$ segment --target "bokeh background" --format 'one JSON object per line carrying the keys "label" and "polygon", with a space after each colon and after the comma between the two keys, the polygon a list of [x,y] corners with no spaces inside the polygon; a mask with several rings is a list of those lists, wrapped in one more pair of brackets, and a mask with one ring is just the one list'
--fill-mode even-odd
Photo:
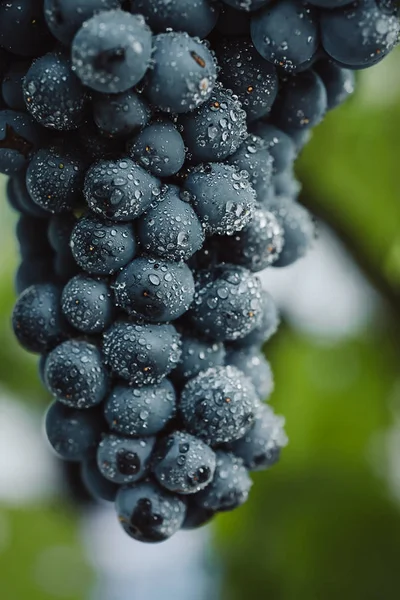
{"label": "bokeh background", "polygon": [[309,257],[284,270],[270,270],[261,277],[281,307],[283,323],[280,332],[264,349],[275,373],[276,389],[270,402],[286,419],[290,443],[277,467],[256,476],[250,501],[242,509],[220,517],[214,525],[196,533],[182,533],[163,545],[146,547],[129,540],[120,530],[111,507],[74,502],[65,483],[66,474],[49,450],[43,436],[42,413],[49,399],[38,381],[36,360],[19,349],[10,330],[10,315],[14,301],[13,276],[18,262],[14,232],[16,218],[4,199],[5,178],[0,180],[0,591],[1,600],[253,600],[392,600],[400,598],[400,225],[400,52],[395,52],[381,64],[359,75],[357,93],[346,105],[328,115],[297,162],[297,173],[303,185],[301,201],[313,211],[319,222],[319,237]]}

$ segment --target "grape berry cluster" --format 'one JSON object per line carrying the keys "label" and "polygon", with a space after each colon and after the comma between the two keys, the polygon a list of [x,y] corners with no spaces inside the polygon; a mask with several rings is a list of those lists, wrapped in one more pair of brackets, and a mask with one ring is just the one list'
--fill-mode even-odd
{"label": "grape berry cluster", "polygon": [[397,42],[399,27],[395,7],[389,0],[311,0],[308,4],[297,0],[19,0],[12,3],[0,0],[0,171],[8,176],[8,200],[19,215],[17,234],[22,260],[15,279],[19,296],[13,315],[14,332],[24,349],[40,354],[40,376],[54,399],[46,415],[46,435],[59,457],[81,463],[82,480],[94,497],[115,502],[120,523],[131,537],[146,542],[163,541],[181,528],[198,528],[216,513],[234,509],[246,501],[252,483],[248,472],[272,467],[286,442],[282,421],[265,402],[273,388],[272,373],[260,347],[276,332],[279,318],[271,296],[263,290],[256,273],[266,268],[288,266],[306,253],[315,235],[313,219],[297,201],[299,190],[292,165],[314,126],[353,91],[353,70],[370,66],[382,59]]}

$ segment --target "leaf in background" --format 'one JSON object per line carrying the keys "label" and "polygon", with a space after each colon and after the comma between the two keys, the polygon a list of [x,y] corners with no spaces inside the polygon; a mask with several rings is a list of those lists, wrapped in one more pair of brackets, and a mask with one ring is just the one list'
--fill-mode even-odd
{"label": "leaf in background", "polygon": [[[388,399],[396,382],[398,372],[396,356],[387,334],[374,334],[326,346],[283,329],[267,352],[276,376],[276,391],[271,401],[277,411],[286,416],[289,445],[283,452],[281,462],[269,472],[256,474],[249,503],[238,511],[225,515],[216,522],[218,550],[226,568],[225,597],[230,600],[258,597],[280,600],[370,600],[392,598],[389,594],[400,587],[400,574],[395,565],[400,559],[400,513],[382,481],[373,476],[370,460],[371,443],[378,430],[385,430],[390,421]],[[380,464],[380,470],[384,476],[386,464]]]}
{"label": "leaf in background", "polygon": [[59,506],[41,506],[29,508],[12,508],[0,507],[0,578],[1,598],[5,600],[81,600],[87,596],[92,583],[92,572],[85,559],[74,515]]}

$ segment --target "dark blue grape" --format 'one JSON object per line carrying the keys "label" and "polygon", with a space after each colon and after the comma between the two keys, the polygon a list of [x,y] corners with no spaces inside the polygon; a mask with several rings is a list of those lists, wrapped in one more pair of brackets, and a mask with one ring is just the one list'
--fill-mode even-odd
{"label": "dark blue grape", "polygon": [[255,11],[263,7],[268,4],[272,0],[221,0],[226,4],[240,11]]}
{"label": "dark blue grape", "polygon": [[39,356],[39,360],[37,366],[38,374],[41,382],[44,387],[45,385],[44,373],[45,371],[45,364],[47,359],[48,353],[44,353]]}
{"label": "dark blue grape", "polygon": [[228,511],[236,509],[247,501],[252,482],[242,460],[232,454],[221,451],[216,452],[217,459],[215,475],[213,480],[207,488],[196,495],[195,500],[199,506],[212,511]]}
{"label": "dark blue grape", "polygon": [[92,344],[82,341],[68,340],[56,347],[48,356],[45,368],[45,379],[46,385],[51,394],[59,401],[72,408],[83,409],[88,409],[102,402],[108,390],[108,376],[102,361],[102,357],[98,349]]}
{"label": "dark blue grape", "polygon": [[1,88],[2,96],[7,106],[12,109],[18,111],[25,111],[26,107],[23,92],[23,80],[31,64],[29,60],[14,61],[4,75]]}
{"label": "dark blue grape", "polygon": [[50,219],[47,233],[50,244],[55,252],[54,263],[54,270],[61,283],[65,283],[78,274],[79,268],[72,254],[70,246],[70,239],[72,232],[77,220],[73,213],[62,213],[53,215]]}
{"label": "dark blue grape", "polygon": [[142,479],[147,475],[150,465],[150,459],[155,443],[155,437],[148,437],[135,439],[122,437],[112,434],[104,436],[98,448],[97,455],[97,464],[101,474],[108,480],[118,484],[127,484],[136,482]]}
{"label": "dark blue grape", "polygon": [[[317,50],[313,56],[307,61],[301,65],[296,69],[296,73],[299,73],[312,69],[316,61],[321,58],[326,58],[326,54],[320,45],[319,46]],[[282,72],[281,74],[284,80],[285,76]],[[316,8],[312,7],[314,10],[318,10]],[[291,74],[293,73],[289,73],[289,77]]]}
{"label": "dark blue grape", "polygon": [[[292,166],[289,168],[273,177],[273,193],[271,197],[267,198],[265,203],[267,206],[275,202],[274,196],[278,197],[282,196],[296,200],[301,190],[301,183],[297,179]],[[275,200],[279,201],[278,198]]]}
{"label": "dark blue grape", "polygon": [[64,334],[64,322],[61,311],[60,302],[61,291],[56,285],[48,284],[34,285],[25,290],[18,299],[14,308],[12,320],[14,332],[20,344],[28,351],[40,353],[47,351],[62,341]]}
{"label": "dark blue grape", "polygon": [[47,220],[49,217],[49,213],[37,205],[32,199],[27,189],[26,182],[26,170],[21,170],[8,180],[7,191],[8,198],[12,207],[25,216]]}
{"label": "dark blue grape", "polygon": [[180,117],[179,122],[182,129],[182,134],[191,162],[197,163],[206,162],[221,161],[235,152],[247,136],[246,115],[241,104],[231,90],[225,89],[219,84],[215,86],[210,98],[196,111]]}
{"label": "dark blue grape", "polygon": [[263,289],[261,293],[262,313],[262,317],[260,323],[246,336],[234,342],[234,347],[262,346],[266,342],[276,333],[279,325],[280,319],[277,307],[271,295]]}
{"label": "dark blue grape", "polygon": [[142,325],[121,321],[116,323],[106,331],[103,337],[103,350],[106,362],[114,373],[121,378],[130,381],[132,385],[153,385],[159,382],[174,369],[180,358],[180,337],[173,325]]}
{"label": "dark blue grape", "polygon": [[119,488],[119,486],[106,479],[100,472],[97,465],[97,461],[93,458],[88,459],[83,461],[81,467],[81,476],[83,484],[91,496],[96,500],[102,500],[110,502],[114,502]]}
{"label": "dark blue grape", "polygon": [[92,278],[85,274],[78,274],[66,284],[63,290],[61,304],[63,313],[67,321],[76,329],[84,333],[91,334],[99,333],[111,325],[114,315],[114,310],[113,297],[110,289],[105,281],[98,279]]}
{"label": "dark blue grape", "polygon": [[287,439],[284,429],[284,418],[275,415],[272,410],[268,405],[261,405],[254,423],[251,429],[247,432],[243,438],[234,442],[228,446],[229,450],[243,460],[245,467],[252,471],[256,471],[266,469],[273,465],[278,461],[282,447],[286,445]]}
{"label": "dark blue grape", "polygon": [[209,523],[215,514],[215,512],[211,510],[205,509],[201,507],[196,504],[196,497],[187,496],[187,511],[185,520],[182,526],[182,530],[191,530],[199,528]]}
{"label": "dark blue grape", "polygon": [[182,391],[180,408],[184,424],[187,431],[214,446],[241,438],[251,426],[254,421],[259,400],[254,387],[250,380],[240,371],[236,367],[230,366],[216,367],[201,372],[187,383]]}
{"label": "dark blue grape", "polygon": [[176,415],[176,394],[173,386],[168,379],[163,379],[159,384],[146,386],[139,388],[122,384],[116,385],[106,400],[104,410],[105,416],[111,430],[124,436],[132,437],[154,435],[162,431],[170,420]]}
{"label": "dark blue grape", "polygon": [[124,139],[102,135],[97,127],[90,118],[77,132],[77,144],[81,150],[85,153],[87,157],[93,161],[97,161],[101,159],[116,159],[126,155],[125,144]]}
{"label": "dark blue grape", "polygon": [[253,43],[260,54],[267,60],[289,72],[296,70],[311,59],[317,50],[319,42],[318,17],[316,9],[299,0],[280,0],[271,4],[253,15],[251,22],[251,35]]}
{"label": "dark blue grape", "polygon": [[9,206],[15,211],[23,215],[32,216],[25,212],[20,201],[19,195],[15,194],[14,183],[15,177],[10,177],[7,179],[6,190],[6,196]]}
{"label": "dark blue grape", "polygon": [[226,358],[226,363],[236,367],[250,379],[254,386],[260,400],[266,400],[272,393],[274,386],[273,374],[270,365],[258,347],[249,346],[244,348],[238,349],[234,348],[228,350]]}
{"label": "dark blue grape", "polygon": [[152,463],[152,472],[161,486],[172,492],[185,495],[197,493],[211,483],[214,474],[216,465],[215,453],[201,440],[185,432],[176,431],[167,437],[160,440],[155,450]]}
{"label": "dark blue grape", "polygon": [[0,46],[15,54],[23,56],[37,56],[42,54],[48,50],[54,42],[47,28],[44,17],[43,10],[43,0],[15,0],[11,2],[0,2]]}
{"label": "dark blue grape", "polygon": [[128,90],[119,94],[96,94],[93,99],[92,105],[94,121],[101,132],[105,136],[125,139],[147,125],[150,117],[150,110],[143,97],[132,90]]}
{"label": "dark blue grape", "polygon": [[54,256],[53,265],[54,271],[57,276],[61,284],[65,285],[73,278],[77,275],[81,273],[81,271],[74,258],[70,249],[66,248],[66,250],[62,252],[55,252]]}
{"label": "dark blue grape", "polygon": [[273,159],[269,152],[267,143],[260,137],[250,134],[236,152],[228,158],[227,162],[235,167],[240,171],[245,170],[249,175],[249,180],[256,193],[257,199],[262,203],[266,197],[268,197],[272,187],[271,185],[273,169]]}
{"label": "dark blue grape", "polygon": [[202,272],[197,280],[195,299],[190,312],[191,320],[198,331],[214,340],[221,341],[236,340],[245,336],[258,326],[262,318],[262,306],[261,283],[250,271],[239,266],[227,265],[222,265],[210,271]]}
{"label": "dark blue grape", "polygon": [[129,262],[136,254],[136,244],[132,223],[117,223],[109,221],[103,221],[94,215],[88,215],[78,221],[73,230],[71,237],[71,245],[72,253],[76,261],[82,269],[93,275],[108,275],[114,273]]}
{"label": "dark blue grape", "polygon": [[64,285],[74,277],[80,273],[80,270],[70,250],[68,252],[56,253],[54,257],[53,266],[54,272],[57,278],[57,280],[60,284]]}
{"label": "dark blue grape", "polygon": [[274,267],[285,267],[295,262],[304,256],[310,248],[315,238],[315,224],[310,214],[304,207],[290,199],[282,196],[276,199],[275,204],[271,205],[270,209],[276,216],[284,231],[284,247],[278,259],[274,264]]}
{"label": "dark blue grape", "polygon": [[10,54],[4,49],[0,47],[0,79],[3,78],[3,77],[10,65],[12,59]]}
{"label": "dark blue grape", "polygon": [[213,269],[221,263],[219,256],[220,244],[221,240],[225,240],[227,236],[221,236],[216,235],[207,237],[203,246],[200,250],[189,259],[188,265],[192,270],[193,272],[202,270]]}
{"label": "dark blue grape", "polygon": [[309,3],[320,8],[324,8],[331,9],[337,8],[343,6],[347,4],[351,4],[355,0],[309,0]]}
{"label": "dark blue grape", "polygon": [[387,13],[388,14],[397,15],[398,17],[399,12],[399,8],[396,0],[376,0],[376,4],[379,9],[383,12]]}
{"label": "dark blue grape", "polygon": [[198,216],[205,230],[209,234],[230,235],[244,228],[250,220],[255,206],[256,198],[255,191],[249,183],[247,173],[240,173],[235,167],[221,163],[211,163],[207,165],[200,165],[190,171],[183,183],[183,187],[187,195],[187,199],[191,201]]}
{"label": "dark blue grape", "polygon": [[179,187],[168,186],[158,201],[154,202],[141,218],[138,224],[138,237],[144,249],[152,255],[172,261],[187,260],[202,247],[204,240],[204,231],[198,218],[190,204],[181,199]]}
{"label": "dark blue grape", "polygon": [[225,36],[249,36],[250,32],[250,13],[237,10],[227,5],[222,5],[219,17],[216,26],[216,31]]}
{"label": "dark blue grape", "polygon": [[120,221],[131,221],[143,213],[160,193],[160,184],[158,180],[129,158],[114,160],[103,160],[93,165],[86,174],[84,188],[84,194],[90,209],[104,218]]}
{"label": "dark blue grape", "polygon": [[276,98],[278,90],[278,79],[275,68],[272,64],[260,56],[250,41],[241,38],[223,40],[216,47],[216,55],[220,69],[219,78],[223,85],[237,95],[247,115],[248,121],[254,121],[268,114]]}
{"label": "dark blue grape", "polygon": [[11,110],[0,110],[0,173],[8,175],[13,175],[27,166],[29,161],[33,154],[43,141],[43,135],[40,128],[30,115],[24,113]]}
{"label": "dark blue grape", "polygon": [[94,454],[101,435],[103,424],[100,414],[97,409],[91,409],[84,411],[72,409],[58,402],[53,402],[50,406],[46,414],[45,425],[46,432],[49,442],[60,458],[71,461],[82,461],[87,459]]}
{"label": "dark blue grape", "polygon": [[34,202],[42,208],[52,213],[60,213],[70,211],[77,207],[82,199],[82,190],[86,166],[85,159],[78,153],[60,146],[52,146],[48,148],[41,148],[33,157],[29,165],[26,176],[26,183],[28,191]]}
{"label": "dark blue grape", "polygon": [[285,130],[296,129],[309,129],[321,122],[328,108],[327,101],[327,93],[324,85],[320,77],[314,71],[308,70],[292,76],[282,85],[278,99],[274,106],[273,113],[274,120],[278,126]]}
{"label": "dark blue grape", "polygon": [[181,528],[186,515],[186,505],[183,499],[162,489],[158,484],[149,481],[130,486],[124,486],[119,490],[116,500],[116,508],[119,521],[127,534],[138,541],[150,543],[161,542],[169,538]]}
{"label": "dark blue grape", "polygon": [[177,263],[143,257],[139,257],[125,267],[117,277],[114,287],[117,304],[134,317],[142,317],[151,322],[164,322],[171,321],[180,317],[187,311],[194,298],[194,281],[191,271],[184,262]]}
{"label": "dark blue grape", "polygon": [[41,125],[54,130],[70,130],[77,129],[84,120],[87,96],[86,92],[80,81],[71,70],[71,61],[67,54],[60,52],[51,52],[39,58],[33,62],[24,79],[23,90],[26,107],[31,114]]}
{"label": "dark blue grape", "polygon": [[160,177],[168,177],[177,173],[182,167],[185,161],[185,146],[181,135],[175,126],[169,120],[161,120],[154,122],[141,131],[137,136],[128,143],[128,151],[133,160],[149,171],[154,175]]}
{"label": "dark blue grape", "polygon": [[215,0],[153,0],[150,2],[147,0],[133,0],[132,5],[132,12],[138,13],[143,15],[151,28],[155,32],[163,32],[171,29],[177,31],[185,31],[189,34],[200,38],[204,38],[212,31],[216,24],[219,12],[219,3]]}
{"label": "dark blue grape", "polygon": [[65,214],[55,214],[50,217],[48,228],[48,239],[53,250],[59,253],[64,253],[69,244],[72,231],[77,221],[76,217],[71,213],[67,213]]}
{"label": "dark blue grape", "polygon": [[292,166],[296,158],[296,147],[292,139],[288,134],[269,123],[259,121],[251,125],[251,132],[263,139],[267,146],[269,152],[273,159],[273,172],[275,175],[280,173]]}
{"label": "dark blue grape", "polygon": [[27,216],[21,216],[17,222],[16,231],[16,236],[19,244],[20,254],[22,258],[42,257],[47,258],[51,257],[52,251],[47,238],[47,223],[45,220]]}
{"label": "dark blue grape", "polygon": [[99,92],[108,93],[119,93],[130,89],[142,79],[150,65],[152,42],[151,32],[145,23],[143,17],[130,14],[120,10],[112,10],[99,13],[84,23],[75,36],[72,43],[72,60],[74,69],[83,84]]}
{"label": "dark blue grape", "polygon": [[193,378],[201,372],[213,367],[222,366],[225,364],[225,349],[223,344],[200,339],[200,338],[187,335],[182,335],[182,352],[180,362],[172,374],[180,380],[187,380]]}
{"label": "dark blue grape", "polygon": [[88,490],[82,479],[82,463],[75,461],[61,461],[57,460],[57,465],[61,472],[60,473],[62,480],[62,493],[66,495],[65,500],[81,508],[93,508],[96,502],[96,500]]}
{"label": "dark blue grape", "polygon": [[170,32],[160,34],[154,37],[154,45],[153,56],[154,66],[148,73],[145,93],[151,103],[164,112],[185,113],[194,110],[210,97],[217,76],[215,59],[208,47],[185,33],[181,32]]}
{"label": "dark blue grape", "polygon": [[314,64],[313,68],[323,81],[327,94],[327,100],[328,110],[332,110],[344,102],[354,93],[355,85],[355,78],[354,71],[340,67],[332,61],[326,60],[321,60]]}
{"label": "dark blue grape", "polygon": [[34,285],[52,283],[56,283],[56,278],[52,266],[52,257],[51,255],[47,257],[39,256],[27,257],[23,259],[17,270],[15,278],[15,289],[17,294],[19,295],[29,288]]}
{"label": "dark blue grape", "polygon": [[121,0],[44,0],[44,13],[47,24],[52,34],[61,42],[66,45],[70,45],[76,33],[85,21],[89,19],[97,13],[106,10],[120,8]]}
{"label": "dark blue grape", "polygon": [[240,265],[254,272],[262,271],[276,262],[282,250],[284,243],[283,228],[272,213],[262,206],[258,204],[251,221],[242,231],[231,236],[221,239],[219,248],[220,252],[219,257],[226,262]]}
{"label": "dark blue grape", "polygon": [[298,154],[310,140],[312,136],[312,133],[310,129],[288,129],[286,132],[290,137],[294,143]]}
{"label": "dark blue grape", "polygon": [[342,66],[352,69],[359,69],[369,67],[381,61],[392,49],[398,41],[400,26],[397,16],[380,10],[374,1],[358,2],[330,11],[321,11],[321,17],[320,21],[322,45],[327,54]]}

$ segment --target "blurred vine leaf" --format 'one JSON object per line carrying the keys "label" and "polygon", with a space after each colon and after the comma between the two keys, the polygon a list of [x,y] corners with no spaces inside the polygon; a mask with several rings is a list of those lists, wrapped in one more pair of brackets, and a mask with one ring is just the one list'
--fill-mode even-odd
{"label": "blurred vine leaf", "polygon": [[382,480],[375,476],[369,460],[372,442],[378,430],[385,431],[391,420],[387,401],[395,386],[397,375],[397,356],[385,332],[373,333],[331,345],[323,345],[284,329],[266,352],[275,370],[276,388],[272,401],[276,411],[285,415],[290,444],[284,451],[280,464],[268,472],[256,474],[249,502],[239,510],[221,517],[215,524],[218,549],[226,570],[224,599],[231,600],[261,597],[276,600],[373,600],[394,598],[393,593],[400,585],[400,574],[396,566],[400,558],[400,513],[397,505],[391,500],[383,479],[386,465],[382,462]]}
{"label": "blurred vine leaf", "polygon": [[60,505],[44,506],[15,508],[0,507],[0,551],[1,597],[5,600],[20,600],[24,599],[35,600],[80,600],[87,597],[93,582],[93,576],[91,568],[86,561],[81,541],[78,534],[78,526],[75,515]]}

